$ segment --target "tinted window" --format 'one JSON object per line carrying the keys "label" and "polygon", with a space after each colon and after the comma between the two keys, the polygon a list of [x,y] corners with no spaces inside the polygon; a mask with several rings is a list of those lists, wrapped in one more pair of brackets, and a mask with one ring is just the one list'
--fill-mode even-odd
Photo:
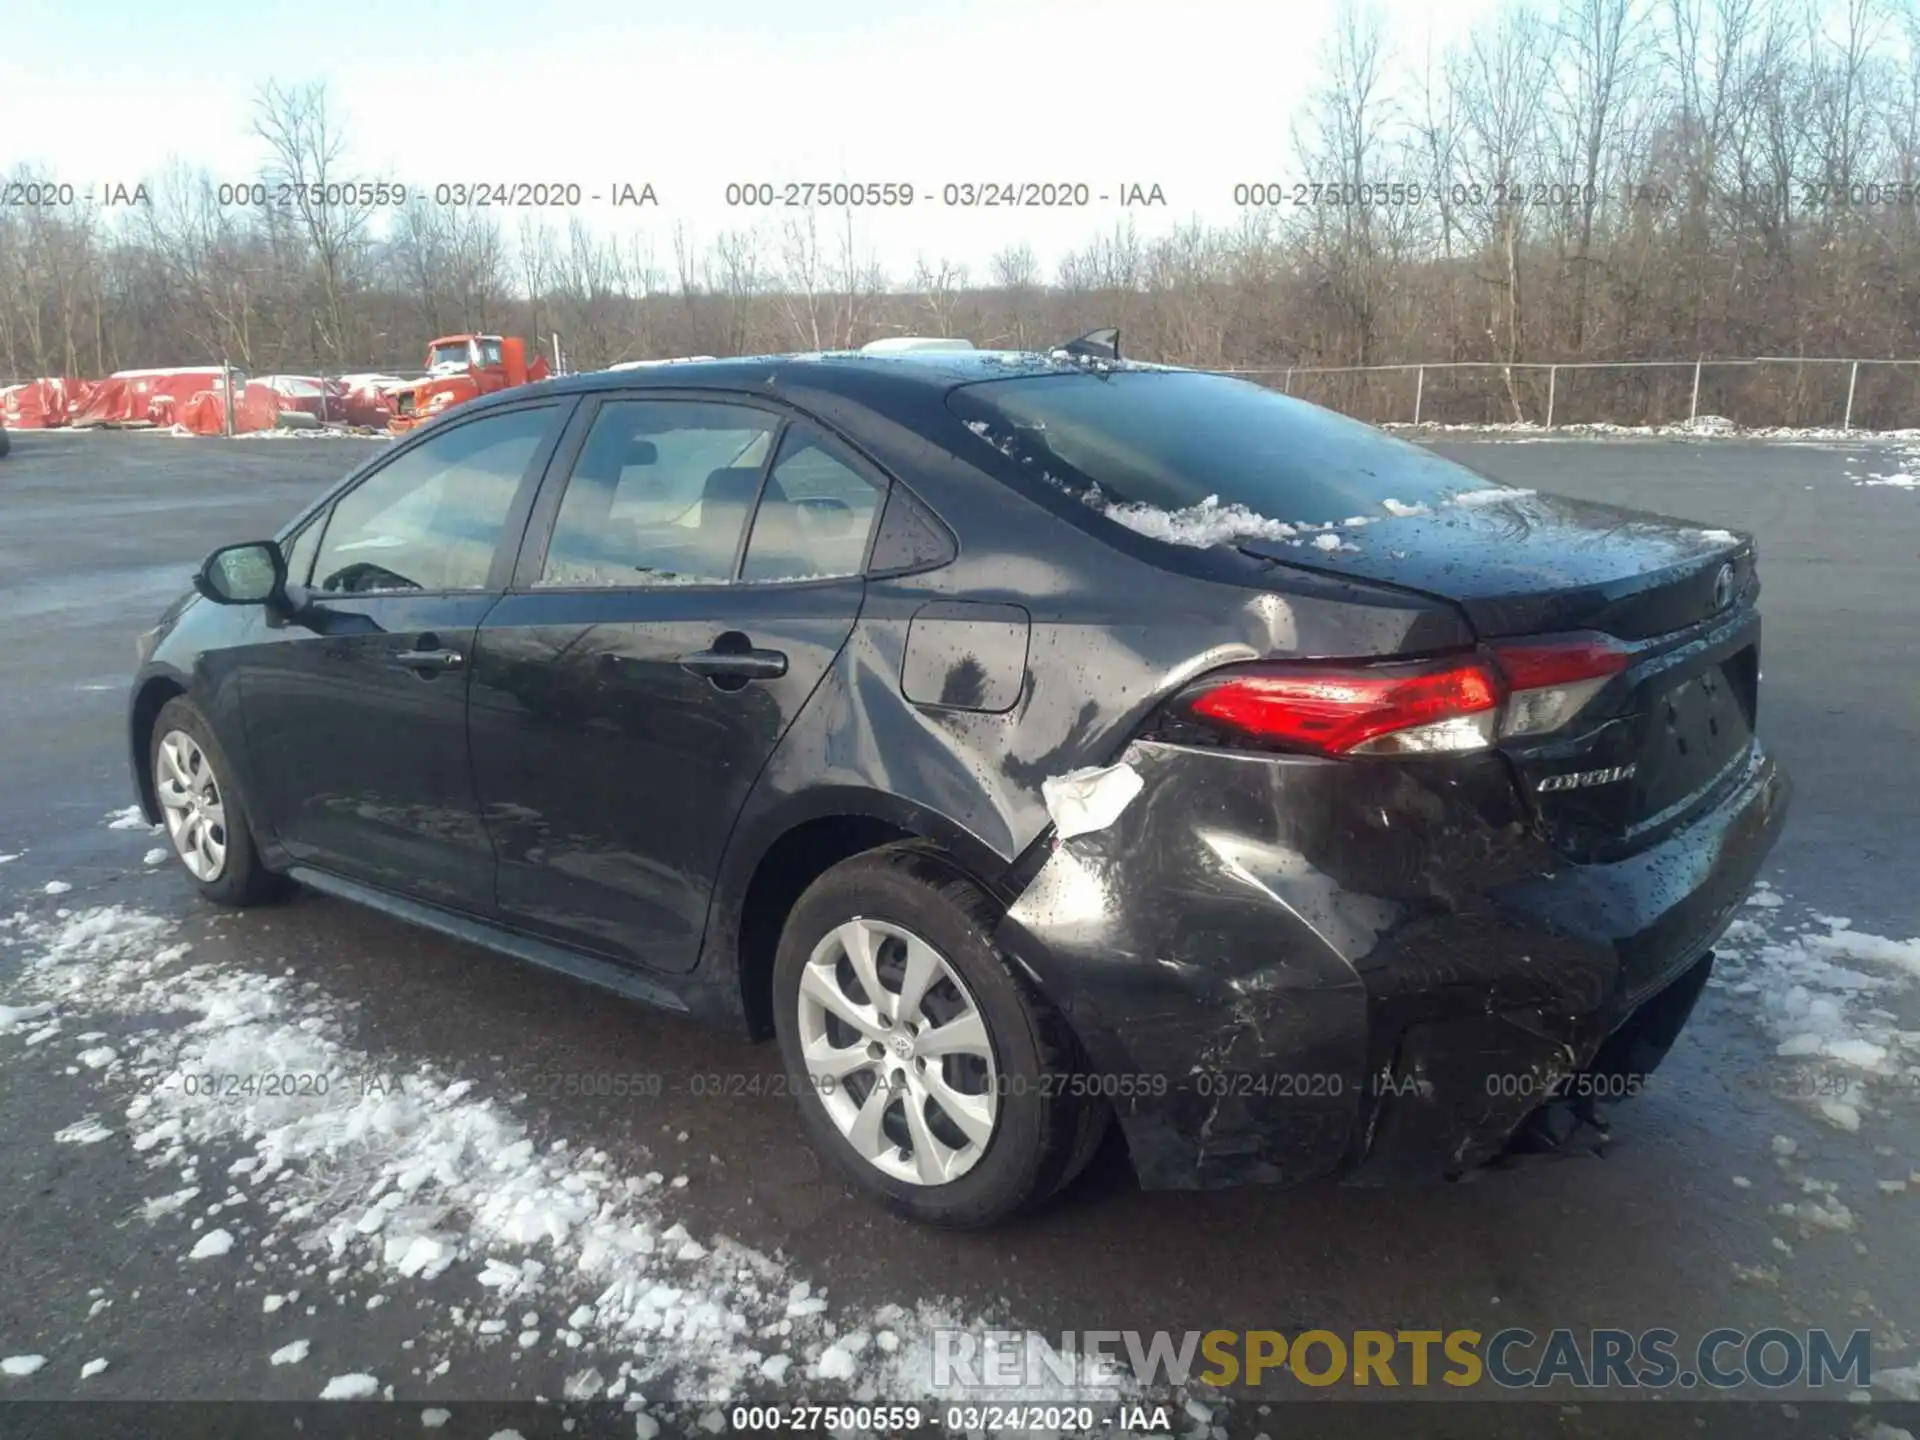
{"label": "tinted window", "polygon": [[881,493],[830,451],[821,436],[804,426],[793,426],[787,432],[755,518],[741,578],[752,582],[857,575],[861,570],[872,521]]}
{"label": "tinted window", "polygon": [[1484,481],[1429,451],[1320,408],[1235,378],[1192,372],[1121,372],[1017,378],[959,387],[950,399],[953,410],[987,441],[1019,461],[1021,470],[1087,498],[1179,511],[1217,496],[1221,506],[1240,505],[1271,521],[1329,523],[1360,515],[1386,518],[1385,500],[1430,503]]}
{"label": "tinted window", "polygon": [[602,405],[567,484],[539,583],[544,586],[633,586],[731,581],[741,538],[778,420],[768,413],[741,406],[705,402],[617,401]]}
{"label": "tinted window", "polygon": [[557,411],[546,406],[467,421],[419,443],[337,501],[314,570],[314,586],[328,592],[483,589],[514,496]]}

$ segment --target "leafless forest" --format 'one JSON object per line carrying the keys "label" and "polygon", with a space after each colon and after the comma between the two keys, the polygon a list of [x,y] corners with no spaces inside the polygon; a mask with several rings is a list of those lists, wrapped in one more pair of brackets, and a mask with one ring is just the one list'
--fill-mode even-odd
{"label": "leafless forest", "polygon": [[[895,333],[965,334],[981,344],[1034,345],[1116,323],[1132,355],[1216,368],[1766,356],[1912,358],[1920,343],[1920,0],[1569,0],[1558,8],[1516,3],[1452,54],[1412,53],[1358,3],[1345,13],[1321,65],[1324,86],[1276,124],[1270,178],[1288,183],[1282,205],[1250,206],[1225,228],[1196,223],[1150,238],[1090,216],[1087,243],[1047,274],[1018,238],[1019,211],[1006,211],[1010,241],[982,274],[929,255],[908,274],[886,274],[864,242],[858,213],[821,210],[716,235],[696,236],[667,213],[651,231],[614,234],[579,217],[433,206],[252,208],[219,205],[213,176],[183,166],[145,181],[152,203],[123,209],[19,205],[0,210],[0,371],[19,377],[227,359],[256,373],[417,366],[427,337],[471,328],[561,337],[573,368],[664,355],[830,348]],[[351,122],[320,88],[267,84],[249,114],[265,180],[310,185],[373,178],[355,163]],[[1717,373],[1700,409],[1792,421],[1835,415],[1848,367],[1787,365]],[[1563,374],[1560,416],[1687,414],[1688,371]],[[1490,369],[1471,382],[1428,376],[1428,414],[1443,419],[1537,418],[1543,376]],[[1862,370],[1856,424],[1920,424],[1920,366]],[[1317,397],[1357,410],[1403,408],[1411,376],[1323,378]],[[1294,181],[1320,187],[1318,203],[1292,204]],[[13,179],[56,179],[28,165]]]}

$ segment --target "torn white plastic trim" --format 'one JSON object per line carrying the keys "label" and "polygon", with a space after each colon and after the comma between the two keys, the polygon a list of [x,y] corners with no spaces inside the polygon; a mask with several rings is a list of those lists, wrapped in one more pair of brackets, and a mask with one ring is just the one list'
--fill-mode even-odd
{"label": "torn white plastic trim", "polygon": [[1060,840],[1064,840],[1106,828],[1112,824],[1144,787],[1144,780],[1131,765],[1123,762],[1112,766],[1084,768],[1042,781],[1043,798]]}

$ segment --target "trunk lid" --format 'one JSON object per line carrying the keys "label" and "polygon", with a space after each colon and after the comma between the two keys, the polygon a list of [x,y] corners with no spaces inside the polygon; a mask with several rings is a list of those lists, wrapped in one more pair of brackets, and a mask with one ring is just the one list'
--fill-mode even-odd
{"label": "trunk lid", "polygon": [[1296,567],[1412,589],[1450,601],[1463,612],[1483,640],[1595,628],[1629,641],[1675,632],[1716,613],[1715,584],[1721,564],[1734,563],[1734,594],[1743,590],[1752,573],[1752,546],[1732,533],[1594,502],[1489,488],[1428,509],[1334,532],[1350,547],[1330,552],[1290,540],[1251,539],[1240,542],[1242,550]]}
{"label": "trunk lid", "polygon": [[1282,540],[1247,540],[1241,549],[1295,567],[1415,590],[1456,605],[1484,643],[1597,630],[1629,645],[1629,662],[1569,722],[1551,733],[1501,741],[1537,820],[1559,852],[1576,861],[1601,863],[1651,846],[1715,803],[1739,781],[1753,750],[1759,671],[1758,585],[1750,539],[1661,517],[1567,498],[1488,490],[1426,510],[1339,533],[1348,547],[1333,552]]}

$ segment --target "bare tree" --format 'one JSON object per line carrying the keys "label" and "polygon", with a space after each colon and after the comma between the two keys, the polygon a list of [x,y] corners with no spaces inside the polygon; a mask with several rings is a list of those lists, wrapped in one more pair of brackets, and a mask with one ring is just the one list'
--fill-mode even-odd
{"label": "bare tree", "polygon": [[1041,277],[1039,265],[1030,246],[1021,243],[1004,248],[993,256],[989,268],[992,287],[1000,293],[1001,304],[994,341],[999,342],[1010,340],[1015,348],[1024,350],[1032,347],[1034,313],[1041,290]]}
{"label": "bare tree", "polygon": [[923,299],[924,313],[929,316],[934,333],[944,337],[954,335],[955,316],[967,289],[967,267],[941,259],[935,266],[921,256],[917,260],[909,288]]}
{"label": "bare tree", "polygon": [[1558,31],[1569,74],[1561,94],[1575,168],[1567,173],[1575,185],[1571,312],[1567,344],[1576,353],[1585,343],[1597,224],[1603,204],[1621,183],[1617,171],[1607,163],[1626,109],[1641,78],[1646,15],[1641,0],[1567,0]]}
{"label": "bare tree", "polygon": [[[1523,255],[1530,188],[1537,180],[1531,162],[1540,150],[1541,96],[1553,62],[1552,35],[1535,10],[1516,2],[1498,14],[1491,32],[1474,35],[1458,69],[1468,141],[1462,152],[1472,207],[1480,215],[1489,264],[1483,275],[1492,298],[1487,334],[1509,366],[1522,360],[1526,348]],[[1526,418],[1512,370],[1503,373],[1512,420]]]}
{"label": "bare tree", "polygon": [[318,83],[289,89],[271,81],[260,90],[254,104],[253,133],[267,145],[270,157],[264,173],[275,205],[284,194],[299,221],[315,267],[320,294],[313,330],[319,343],[312,358],[321,362],[346,360],[361,337],[350,332],[350,298],[356,286],[374,200],[360,191],[360,178],[347,172],[345,132],[331,111],[325,86]]}
{"label": "bare tree", "polygon": [[1323,348],[1357,365],[1373,362],[1382,277],[1374,230],[1378,208],[1371,194],[1375,182],[1384,178],[1374,169],[1383,149],[1385,30],[1379,13],[1356,0],[1342,0],[1332,37],[1321,60],[1325,84],[1310,99],[1305,129],[1295,140],[1301,174],[1315,177],[1313,202],[1304,212],[1297,241],[1303,260],[1322,289],[1326,312],[1322,327]]}

